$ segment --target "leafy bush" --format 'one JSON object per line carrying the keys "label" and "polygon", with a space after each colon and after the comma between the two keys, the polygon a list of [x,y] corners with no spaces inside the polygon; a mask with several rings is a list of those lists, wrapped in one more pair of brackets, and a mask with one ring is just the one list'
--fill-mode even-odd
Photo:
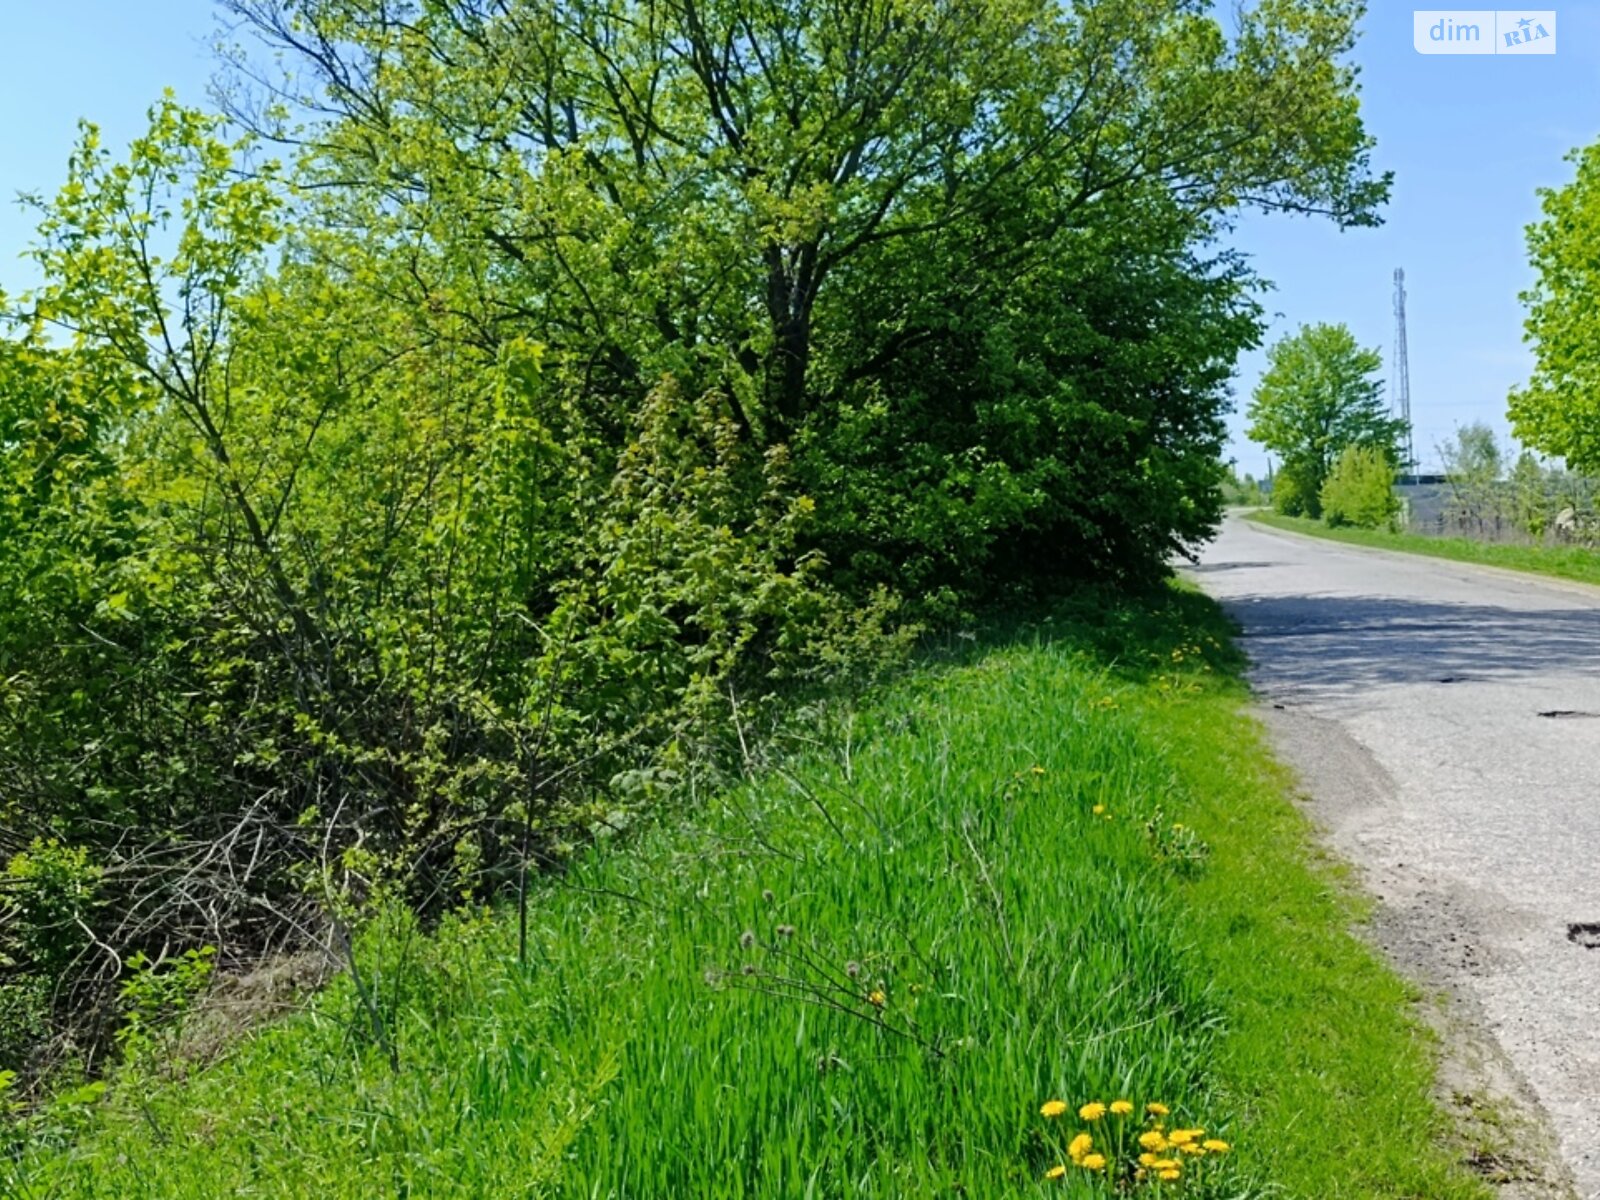
{"label": "leafy bush", "polygon": [[122,1023],[116,1031],[116,1038],[126,1061],[138,1064],[158,1051],[170,1055],[177,1023],[204,989],[211,974],[214,947],[206,946],[187,950],[167,964],[154,962],[139,951],[126,964],[127,974],[121,986],[120,995],[124,1010]]}
{"label": "leafy bush", "polygon": [[1320,496],[1323,519],[1330,526],[1346,525],[1362,528],[1392,527],[1400,509],[1400,501],[1394,487],[1394,469],[1390,458],[1383,448],[1372,446],[1351,446],[1341,454],[1323,487]]}
{"label": "leafy bush", "polygon": [[947,313],[949,333],[905,351],[872,385],[824,398],[797,451],[797,467],[820,505],[811,542],[825,554],[840,587],[858,592],[893,586],[921,613],[944,617],[966,605],[1052,591],[1088,579],[1147,579],[1161,571],[1172,550],[1204,541],[1220,518],[1225,389],[1232,361],[1255,337],[1258,313],[1243,277],[1193,258],[1184,221],[1169,212],[1171,220],[1139,227],[1139,239],[1109,231],[1060,237],[1059,252],[1024,275],[975,265],[935,282],[898,256],[870,297],[850,297],[862,355],[871,355],[872,307],[915,288],[917,305]]}
{"label": "leafy bush", "polygon": [[1275,511],[1287,516],[1316,518],[1321,515],[1321,499],[1309,470],[1297,464],[1287,463],[1275,474],[1272,489],[1272,500]]}
{"label": "leafy bush", "polygon": [[[102,1042],[124,963],[214,944],[220,972],[291,942],[353,943],[352,925],[399,901],[424,922],[566,860],[593,834],[739,760],[783,712],[895,659],[920,622],[1072,578],[1149,578],[1217,521],[1226,387],[1235,355],[1260,335],[1255,279],[1214,237],[1244,196],[1368,224],[1388,187],[1372,174],[1348,68],[1355,13],[1304,0],[1260,6],[1231,34],[1175,0],[1147,14],[1020,0],[1013,4],[678,6],[442,0],[394,12],[373,0],[223,0],[288,68],[289,91],[223,119],[163,100],[121,160],[85,125],[59,195],[39,205],[38,288],[14,306],[0,362],[0,849],[13,854],[37,838],[86,849],[101,901],[78,931],[101,952],[67,960],[85,1043]],[[304,148],[291,165],[264,159],[262,136]]]}
{"label": "leafy bush", "polygon": [[99,887],[102,871],[91,863],[86,848],[64,846],[53,840],[35,842],[28,850],[12,856],[0,878],[4,891],[0,898],[6,920],[0,927],[0,944],[11,963],[21,959],[43,975],[59,976],[85,948],[85,930],[94,919],[94,911],[102,901]]}

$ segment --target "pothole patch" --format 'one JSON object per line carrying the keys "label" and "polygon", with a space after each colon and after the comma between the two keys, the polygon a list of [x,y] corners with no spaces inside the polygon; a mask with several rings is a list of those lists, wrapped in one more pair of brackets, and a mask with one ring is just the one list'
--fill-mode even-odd
{"label": "pothole patch", "polygon": [[1600,949],[1600,922],[1569,924],[1567,934],[1568,940],[1586,949]]}

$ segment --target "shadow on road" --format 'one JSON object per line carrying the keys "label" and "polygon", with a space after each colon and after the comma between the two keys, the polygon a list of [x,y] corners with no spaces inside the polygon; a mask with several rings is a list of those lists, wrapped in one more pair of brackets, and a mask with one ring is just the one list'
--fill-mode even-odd
{"label": "shadow on road", "polygon": [[1225,561],[1221,562],[1188,564],[1184,568],[1185,573],[1203,574],[1250,569],[1262,569],[1276,567],[1284,564],[1268,561]]}
{"label": "shadow on road", "polygon": [[1600,672],[1600,607],[1542,611],[1494,606],[1422,603],[1387,597],[1347,596],[1245,597],[1224,600],[1224,606],[1243,628],[1243,646],[1255,664],[1255,677],[1260,686],[1339,694],[1379,685],[1511,678],[1566,672]]}

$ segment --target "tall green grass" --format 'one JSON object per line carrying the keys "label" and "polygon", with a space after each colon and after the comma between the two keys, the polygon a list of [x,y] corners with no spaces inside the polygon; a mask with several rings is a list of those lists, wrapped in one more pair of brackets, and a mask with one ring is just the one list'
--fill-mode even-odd
{"label": "tall green grass", "polygon": [[1075,1122],[1043,1119],[1042,1100],[1157,1100],[1236,1146],[1205,1179],[1165,1194],[1476,1197],[1477,1186],[1454,1166],[1428,1093],[1428,1051],[1403,1013],[1406,991],[1347,933],[1352,901],[1308,854],[1305,830],[1239,707],[1236,663],[1215,610],[1193,594],[1172,593],[1137,606],[1066,611],[925,666],[780,769],[695,803],[690,816],[591,852],[535,899],[524,966],[514,919],[465,913],[423,938],[397,918],[369,932],[362,954],[397,1031],[400,1069],[365,1039],[349,987],[335,984],[312,1009],[249,1038],[226,1061],[182,1079],[129,1072],[54,1145],[37,1144],[8,1170],[15,1195],[55,1197],[843,1197],[1104,1195],[1103,1178],[1075,1167],[1058,1183],[1043,1179]]}

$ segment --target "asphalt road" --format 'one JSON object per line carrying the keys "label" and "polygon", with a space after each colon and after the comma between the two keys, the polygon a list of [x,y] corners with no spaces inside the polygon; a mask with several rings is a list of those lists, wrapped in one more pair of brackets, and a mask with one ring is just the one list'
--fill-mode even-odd
{"label": "asphalt road", "polygon": [[1443,984],[1489,1033],[1550,1117],[1581,1196],[1600,1197],[1600,589],[1427,558],[1361,549],[1269,530],[1232,517],[1191,575],[1239,620],[1273,736],[1314,797],[1313,809],[1340,853],[1355,863],[1382,902],[1381,941],[1409,969]]}

